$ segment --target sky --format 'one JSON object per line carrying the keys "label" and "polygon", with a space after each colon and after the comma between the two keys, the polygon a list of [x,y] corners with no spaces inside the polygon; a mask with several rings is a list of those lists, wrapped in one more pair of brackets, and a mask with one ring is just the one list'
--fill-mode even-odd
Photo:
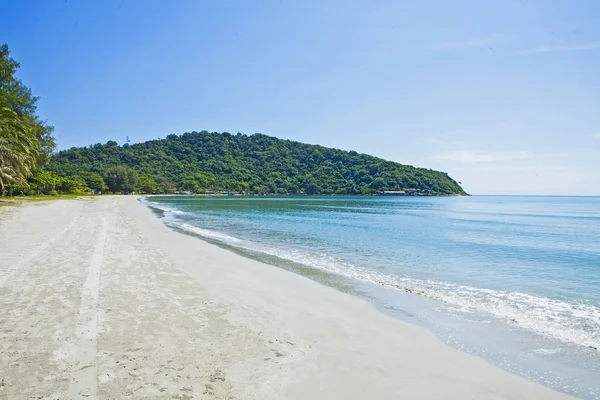
{"label": "sky", "polygon": [[277,137],[366,153],[402,163],[446,171],[472,194],[533,194],[600,195],[600,2],[596,0],[470,0],[436,1],[318,0],[286,1],[114,0],[92,1],[16,0],[4,2],[0,16],[0,42],[8,43],[12,56],[22,64],[18,75],[39,97],[39,115],[54,126],[59,149],[130,139],[132,143],[200,130],[250,134],[258,132]]}

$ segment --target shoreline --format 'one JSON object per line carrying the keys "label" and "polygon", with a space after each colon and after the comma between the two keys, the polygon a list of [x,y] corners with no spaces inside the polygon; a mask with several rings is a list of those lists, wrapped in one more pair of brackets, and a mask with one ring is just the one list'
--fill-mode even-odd
{"label": "shoreline", "polygon": [[[536,320],[525,314],[518,321],[505,319],[492,311],[483,309],[465,309],[436,292],[432,292],[412,282],[406,287],[401,281],[395,286],[385,280],[386,276],[356,275],[355,265],[349,265],[349,273],[336,269],[336,265],[343,265],[348,259],[335,249],[326,250],[329,257],[342,257],[325,263],[320,262],[319,252],[295,254],[298,247],[290,244],[292,251],[286,251],[287,246],[279,242],[270,241],[272,225],[259,223],[265,229],[264,234],[265,243],[259,235],[256,223],[249,220],[244,222],[234,215],[224,218],[234,224],[249,223],[256,231],[254,236],[246,236],[213,221],[212,206],[207,208],[211,221],[202,222],[202,210],[195,214],[192,198],[179,202],[174,196],[167,202],[142,198],[141,203],[148,207],[159,220],[171,229],[247,258],[306,277],[311,280],[364,300],[373,305],[378,311],[410,324],[425,328],[436,336],[443,343],[462,352],[480,357],[504,370],[558,391],[564,391],[574,396],[591,399],[597,398],[597,353],[585,344],[566,340],[561,337],[545,335],[529,328]],[[215,213],[222,209],[215,204]],[[542,302],[547,299],[542,297],[537,299]],[[530,306],[535,310],[535,304],[530,302]],[[319,237],[327,243],[327,238]]]}
{"label": "shoreline", "polygon": [[[565,399],[570,397],[500,369],[486,361],[446,346],[427,330],[382,314],[370,303],[295,274],[247,258],[169,228],[133,196],[103,196],[14,209],[0,225],[0,241],[9,252],[2,270],[0,318],[8,328],[0,334],[0,347],[7,356],[0,364],[0,376],[4,377],[1,395],[42,395],[75,393],[74,398],[110,398],[134,395],[144,398],[171,398],[175,396],[254,399],[359,399],[403,397],[414,398],[532,398]],[[96,348],[81,349],[81,328],[90,325],[94,327],[87,332],[96,338]],[[77,372],[83,368],[97,387],[82,387]]]}

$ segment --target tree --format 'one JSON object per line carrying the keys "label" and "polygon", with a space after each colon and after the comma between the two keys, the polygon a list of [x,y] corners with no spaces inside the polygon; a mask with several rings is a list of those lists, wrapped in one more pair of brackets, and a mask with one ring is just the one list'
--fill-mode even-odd
{"label": "tree", "polygon": [[174,192],[175,190],[175,184],[166,178],[161,176],[157,176],[155,179],[159,188],[159,191],[165,193],[169,194]]}
{"label": "tree", "polygon": [[117,165],[111,167],[104,171],[104,179],[110,191],[114,193],[124,191],[130,192],[134,191],[139,181],[137,173],[131,168],[125,165]]}
{"label": "tree", "polygon": [[32,134],[36,137],[36,165],[39,169],[48,163],[50,155],[55,150],[55,141],[52,135],[54,128],[46,124],[37,114],[37,103],[40,98],[33,95],[30,88],[24,85],[20,79],[16,78],[16,71],[20,68],[20,64],[10,56],[10,51],[7,44],[0,45],[0,108],[8,108],[17,114],[23,125],[27,126]]}
{"label": "tree", "polygon": [[81,174],[81,178],[85,181],[85,185],[92,190],[100,190],[102,191],[108,189],[108,187],[105,182],[103,178],[100,174],[92,172],[86,172]]}
{"label": "tree", "polygon": [[151,193],[155,192],[159,190],[159,186],[155,180],[150,177],[146,175],[140,177],[139,185],[142,192],[145,193]]}
{"label": "tree", "polygon": [[307,194],[319,194],[321,190],[321,189],[317,181],[314,177],[310,176],[306,178],[305,186],[305,190]]}
{"label": "tree", "polygon": [[85,181],[82,177],[78,176],[72,177],[58,177],[56,184],[56,188],[57,192],[66,194],[79,193],[84,192],[88,190]]}
{"label": "tree", "polygon": [[30,128],[23,123],[16,113],[8,108],[4,107],[0,109],[0,196],[4,195],[5,186],[10,183],[27,186],[27,178],[30,174],[38,155],[38,143],[37,138]]}
{"label": "tree", "polygon": [[33,173],[30,179],[30,187],[34,188],[35,192],[45,194],[56,194],[56,186],[58,182],[58,175],[54,172],[48,171],[38,170]]}
{"label": "tree", "polygon": [[15,76],[20,64],[12,58],[7,45],[3,43],[0,47],[0,136],[0,197],[4,194],[7,185],[15,185],[21,188],[27,188],[27,177],[37,168],[41,168],[46,165],[55,147],[55,142],[52,136],[53,127],[49,126],[37,116],[37,102],[39,98],[33,95],[30,88],[26,86]]}
{"label": "tree", "polygon": [[199,187],[197,181],[192,177],[188,177],[183,180],[182,187],[184,190],[194,192],[194,193],[199,191]]}

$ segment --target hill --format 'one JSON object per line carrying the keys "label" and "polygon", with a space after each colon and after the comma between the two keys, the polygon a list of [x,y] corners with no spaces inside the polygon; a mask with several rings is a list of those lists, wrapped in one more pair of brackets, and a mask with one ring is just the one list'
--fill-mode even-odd
{"label": "hill", "polygon": [[131,168],[140,178],[132,177],[146,191],[154,190],[167,191],[175,189],[195,191],[218,190],[270,193],[347,194],[371,194],[386,190],[415,189],[419,192],[435,195],[465,194],[462,188],[445,173],[428,169],[409,166],[352,151],[345,151],[280,139],[261,134],[250,135],[222,133],[211,133],[204,131],[169,136],[165,139],[149,141],[137,144],[120,146],[114,141],[82,148],[73,148],[54,154],[46,169],[68,177],[89,177],[95,172],[109,181],[114,181],[114,175],[120,173],[115,166],[125,165]]}

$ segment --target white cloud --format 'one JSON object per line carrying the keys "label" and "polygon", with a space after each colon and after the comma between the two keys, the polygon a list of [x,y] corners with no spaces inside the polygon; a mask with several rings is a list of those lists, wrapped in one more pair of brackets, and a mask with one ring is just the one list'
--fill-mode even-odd
{"label": "white cloud", "polygon": [[530,51],[534,52],[553,52],[576,51],[580,51],[600,49],[600,43],[589,43],[585,44],[581,44],[561,45],[546,45],[535,48]]}
{"label": "white cloud", "polygon": [[592,138],[600,140],[600,133],[595,133],[597,134],[592,134]]}
{"label": "white cloud", "polygon": [[490,36],[475,38],[461,41],[447,42],[432,47],[432,49],[437,50],[455,50],[473,48],[489,47],[505,39],[505,35],[494,35]]}
{"label": "white cloud", "polygon": [[458,162],[467,164],[480,163],[490,163],[502,161],[527,160],[543,158],[562,157],[565,155],[559,154],[540,154],[527,151],[491,151],[469,150],[457,150],[439,154],[432,157],[434,159],[440,161],[447,161]]}
{"label": "white cloud", "polygon": [[505,172],[528,173],[533,170],[554,171],[565,171],[569,170],[578,171],[582,169],[582,167],[562,164],[537,164],[529,165],[531,164],[521,165],[488,165],[458,167],[454,167],[452,171],[486,172]]}

